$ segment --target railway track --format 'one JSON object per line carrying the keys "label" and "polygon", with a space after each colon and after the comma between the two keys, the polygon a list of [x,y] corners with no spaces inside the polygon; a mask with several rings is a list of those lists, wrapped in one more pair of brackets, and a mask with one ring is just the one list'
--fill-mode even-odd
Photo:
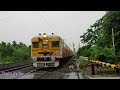
{"label": "railway track", "polygon": [[[36,79],[51,79],[55,77],[57,78],[55,79],[59,78],[58,79],[61,77],[56,77],[57,72],[58,73],[61,74],[59,73],[64,72],[65,68],[66,68],[70,69],[66,66],[70,66],[69,65],[72,61],[73,58],[69,58],[71,59],[66,62],[65,63],[65,64],[59,67],[53,68],[43,69],[39,69],[39,71],[35,73],[37,75],[34,75],[38,77],[36,78],[35,76]],[[38,76],[38,75],[39,75],[40,76]]]}
{"label": "railway track", "polygon": [[34,78],[32,79],[83,79],[82,73],[80,73],[77,71],[75,71],[75,69],[71,71],[72,70],[68,67],[72,64],[73,64],[74,61],[72,59],[74,58],[72,58],[61,67],[54,69],[54,68],[50,70],[47,70],[41,69],[38,71],[34,73]]}
{"label": "railway track", "polygon": [[[2,79],[9,79],[10,78],[10,79],[15,79],[18,78],[24,75],[25,73],[32,72],[36,71],[36,69],[33,67],[33,64],[31,62],[30,63],[28,62],[28,63],[25,63],[23,62],[23,64],[21,63],[17,65],[10,66],[10,65],[5,65],[5,67],[2,66],[2,68],[0,68],[0,78],[2,78]],[[6,66],[8,66],[7,68]],[[12,78],[12,77],[14,77]],[[11,77],[11,78],[10,77]]]}
{"label": "railway track", "polygon": [[8,68],[9,69],[4,69],[0,70],[0,74],[2,72],[10,72],[18,70],[25,68],[30,67],[33,65],[31,64],[29,65],[24,65],[16,67]]}
{"label": "railway track", "polygon": [[[16,76],[18,77],[10,78],[11,79],[81,79],[81,77],[79,73],[80,72],[75,72],[75,69],[71,71],[72,70],[68,67],[72,64],[73,66],[73,58],[72,58],[66,62],[63,66],[56,68],[34,68],[32,64],[21,65],[21,66],[19,65],[15,67],[0,69],[0,73],[1,73],[5,72],[3,73],[11,72],[9,73],[20,72],[24,74],[20,75]],[[74,73],[70,75],[73,75],[73,77],[69,78],[65,77],[67,78],[63,77],[66,75],[64,74],[68,74],[70,73]],[[9,79],[9,77],[6,77],[6,79]]]}

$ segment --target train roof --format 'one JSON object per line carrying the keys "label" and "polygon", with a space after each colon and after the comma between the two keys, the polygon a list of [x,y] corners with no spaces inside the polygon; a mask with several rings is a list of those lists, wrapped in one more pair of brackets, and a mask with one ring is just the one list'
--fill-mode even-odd
{"label": "train roof", "polygon": [[[56,35],[47,35],[47,38],[62,38],[60,36]],[[42,34],[41,36],[36,36],[32,38],[43,38]]]}

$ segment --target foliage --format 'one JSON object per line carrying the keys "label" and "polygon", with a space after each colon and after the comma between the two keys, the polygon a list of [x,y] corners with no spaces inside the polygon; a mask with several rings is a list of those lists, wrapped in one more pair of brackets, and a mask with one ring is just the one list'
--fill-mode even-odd
{"label": "foliage", "polygon": [[15,49],[15,53],[14,51],[13,55],[16,60],[25,60],[30,58],[30,52],[29,48],[22,47],[22,48]]}
{"label": "foliage", "polygon": [[82,40],[81,39],[82,43],[87,43],[89,45],[95,45],[96,43],[97,36],[98,38],[101,34],[102,30],[101,28],[103,27],[101,26],[102,20],[104,18],[100,18],[102,19],[96,21],[96,23],[91,26],[90,27],[90,28],[86,30],[88,31],[79,37],[83,39]]}
{"label": "foliage", "polygon": [[[78,49],[78,55],[88,56],[91,58],[95,59],[106,60],[106,62],[108,62],[115,63],[116,61],[116,57],[119,57],[120,55],[120,50],[119,45],[120,47],[120,41],[119,43],[120,39],[120,11],[107,11],[105,15],[100,19],[95,22],[95,24],[91,25],[89,29],[88,29],[86,33],[85,33],[81,36],[79,37],[83,39],[81,41],[89,46],[91,47],[89,48],[83,49],[86,47],[80,47],[82,48]],[[112,30],[113,28],[114,40],[115,47],[113,47],[113,41],[112,43],[113,39],[112,41],[113,37],[112,34]],[[89,52],[89,55],[88,54]]]}
{"label": "foliage", "polygon": [[79,60],[79,66],[80,68],[84,68],[88,66],[89,62],[84,60]]}
{"label": "foliage", "polygon": [[13,41],[12,45],[11,43],[7,43],[2,41],[0,44],[0,62],[3,63],[9,62],[7,63],[12,62],[16,62],[22,60],[26,60],[30,59],[30,54],[31,56],[30,49],[31,51],[30,47],[32,46],[27,47],[26,45],[21,42],[20,42],[18,45],[16,41]]}
{"label": "foliage", "polygon": [[88,45],[84,46],[83,47],[78,49],[77,54],[78,52],[78,56],[82,55],[81,56],[89,57],[91,53],[90,49],[89,51],[90,46]]}
{"label": "foliage", "polygon": [[109,62],[114,63],[115,61],[116,55],[115,57],[114,50],[113,48],[108,48],[106,47],[104,48],[100,46],[92,46],[94,47],[86,48],[84,46],[84,50],[82,47],[79,55],[87,57],[89,57],[89,59],[94,59],[106,62]]}

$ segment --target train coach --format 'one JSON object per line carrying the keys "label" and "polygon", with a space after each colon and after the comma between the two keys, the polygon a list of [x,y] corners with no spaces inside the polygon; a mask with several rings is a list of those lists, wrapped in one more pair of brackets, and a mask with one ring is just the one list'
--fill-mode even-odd
{"label": "train coach", "polygon": [[36,67],[56,67],[60,66],[64,62],[75,55],[74,54],[73,52],[64,41],[60,36],[56,35],[55,35],[52,33],[51,35],[47,35],[45,32],[43,35],[39,34],[39,36],[35,37],[34,36],[31,40],[31,57],[33,61],[33,66]]}

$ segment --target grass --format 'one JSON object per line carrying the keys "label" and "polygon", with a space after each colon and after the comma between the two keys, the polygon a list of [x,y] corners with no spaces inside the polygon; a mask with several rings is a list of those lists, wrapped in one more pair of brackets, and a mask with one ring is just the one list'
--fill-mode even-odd
{"label": "grass", "polygon": [[85,60],[78,59],[80,69],[81,68],[85,68],[89,66],[90,62]]}
{"label": "grass", "polygon": [[117,73],[113,70],[105,69],[101,69],[103,70],[96,70],[96,74],[92,76],[95,77],[113,77],[120,76],[120,74]]}
{"label": "grass", "polygon": [[85,72],[89,75],[93,77],[119,77],[120,75],[120,74],[115,71],[114,69],[108,68],[105,66],[100,67],[100,65],[98,69],[95,64],[95,75],[91,75],[92,72],[91,69],[92,71],[91,66],[92,63],[88,61],[78,59],[79,65],[79,66],[83,71],[84,72]]}
{"label": "grass", "polygon": [[22,59],[23,60],[16,60],[15,58],[11,57],[6,57],[4,58],[0,58],[0,64],[4,64],[15,63],[21,61],[26,61]]}

